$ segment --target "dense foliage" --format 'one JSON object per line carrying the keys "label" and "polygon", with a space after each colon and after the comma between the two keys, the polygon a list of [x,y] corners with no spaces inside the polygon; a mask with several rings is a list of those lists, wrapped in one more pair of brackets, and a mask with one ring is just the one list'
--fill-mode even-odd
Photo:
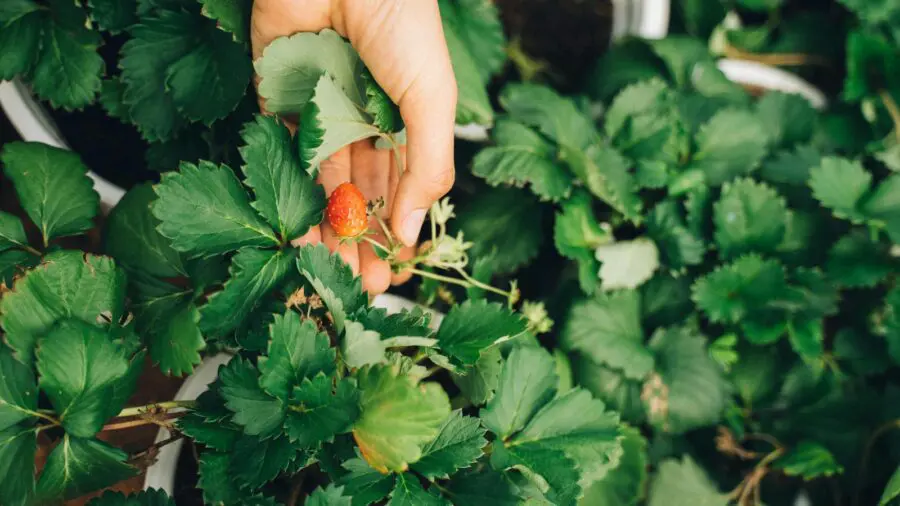
{"label": "dense foliage", "polygon": [[[322,221],[327,197],[315,178],[319,163],[348,143],[371,138],[381,149],[397,149],[406,139],[399,113],[347,42],[330,30],[279,38],[251,65],[247,40],[250,1],[153,0],[72,2],[13,0],[0,7],[0,78],[19,76],[55,108],[78,109],[96,101],[151,142],[147,163],[165,172],[158,183],[135,185],[103,221],[102,242],[94,244],[100,202],[77,155],[34,143],[9,143],[0,158],[19,205],[0,218],[0,505],[41,504],[105,488],[146,469],[161,446],[184,437],[196,445],[202,501],[214,505],[515,505],[789,505],[804,495],[814,504],[894,504],[900,496],[899,380],[900,294],[896,285],[900,216],[897,8],[890,2],[757,0],[676,2],[676,34],[658,41],[624,40],[600,58],[579,95],[563,95],[553,87],[566,79],[515,49],[512,65],[525,80],[497,78],[507,65],[506,39],[495,8],[485,0],[439,2],[460,92],[457,123],[491,126],[489,143],[458,146],[459,187],[430,211],[429,239],[412,260],[401,260],[391,236],[377,251],[397,270],[414,268],[419,305],[393,313],[373,305],[349,267],[324,247],[291,243]],[[183,377],[215,351],[233,355],[198,401],[127,407],[148,357],[163,373]],[[779,65],[823,85],[832,102],[820,111],[799,94],[741,88],[718,70],[717,54]],[[135,455],[104,442],[103,432],[140,424],[166,425],[174,436]],[[92,506],[175,504],[159,490],[128,496],[108,492]],[[101,39],[122,38],[116,70],[102,68]],[[253,115],[257,91],[275,117]],[[276,116],[300,118],[295,135]],[[39,446],[50,449],[45,464],[33,466]]]}

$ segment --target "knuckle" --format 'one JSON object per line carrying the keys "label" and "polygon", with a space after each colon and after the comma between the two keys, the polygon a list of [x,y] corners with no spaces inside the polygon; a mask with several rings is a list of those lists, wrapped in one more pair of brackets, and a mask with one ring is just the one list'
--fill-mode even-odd
{"label": "knuckle", "polygon": [[441,196],[447,193],[454,185],[456,176],[453,167],[447,167],[447,168],[436,171],[429,176],[428,181],[430,188],[433,189],[434,193]]}

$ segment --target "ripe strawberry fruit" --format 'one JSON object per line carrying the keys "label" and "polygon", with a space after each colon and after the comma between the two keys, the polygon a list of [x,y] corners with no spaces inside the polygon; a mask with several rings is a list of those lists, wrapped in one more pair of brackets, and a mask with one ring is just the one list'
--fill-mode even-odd
{"label": "ripe strawberry fruit", "polygon": [[351,183],[347,182],[340,185],[335,189],[329,198],[326,210],[326,216],[331,226],[340,237],[356,237],[364,233],[368,227],[367,207],[364,195]]}

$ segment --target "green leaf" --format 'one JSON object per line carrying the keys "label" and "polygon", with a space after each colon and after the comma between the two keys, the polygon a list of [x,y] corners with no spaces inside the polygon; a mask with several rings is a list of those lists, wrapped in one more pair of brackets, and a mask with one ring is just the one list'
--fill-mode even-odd
{"label": "green leaf", "polygon": [[299,135],[301,146],[300,156],[303,168],[312,173],[317,169],[319,164],[343,147],[360,140],[381,135],[379,129],[372,124],[372,120],[361,107],[361,102],[354,102],[330,74],[322,74],[317,83],[312,96],[302,112],[301,123],[311,126],[302,130]]}
{"label": "green leaf", "polygon": [[120,387],[119,383],[125,379],[131,363],[124,347],[114,342],[112,336],[102,329],[77,320],[63,320],[40,339],[37,354],[37,369],[40,375],[40,387],[47,395],[67,433],[79,437],[91,437],[99,431],[107,419],[119,412],[123,405],[113,402],[113,391]]}
{"label": "green leaf", "polygon": [[222,382],[221,394],[225,401],[227,408],[234,413],[233,420],[244,427],[244,433],[265,438],[280,433],[286,412],[286,408],[283,402],[263,391],[259,383],[259,371],[249,362],[237,356],[219,370],[219,377]]}
{"label": "green leaf", "polygon": [[4,478],[4,486],[0,488],[0,500],[4,505],[15,506],[28,506],[32,504],[35,485],[35,473],[34,464],[37,447],[37,433],[34,428],[20,425],[14,425],[0,431],[0,473]]}
{"label": "green leaf", "polygon": [[798,145],[791,151],[782,151],[775,153],[773,157],[767,160],[762,164],[759,174],[762,179],[776,183],[782,183],[797,186],[805,186],[810,177],[810,170],[819,165],[822,158],[822,153],[814,147],[806,145]]}
{"label": "green leaf", "polygon": [[197,443],[217,451],[226,452],[232,450],[242,431],[240,427],[231,423],[211,420],[195,412],[191,412],[177,420],[177,428]]}
{"label": "green leaf", "polygon": [[383,339],[406,336],[429,337],[433,335],[434,331],[431,327],[433,312],[417,306],[409,310],[403,309],[395,313],[388,313],[386,309],[375,307],[367,307],[360,309],[352,318],[361,324],[367,329],[378,332]]}
{"label": "green leaf", "polygon": [[879,506],[887,506],[891,501],[900,496],[900,466],[892,475],[882,494],[879,504]]}
{"label": "green leaf", "polygon": [[373,119],[373,124],[380,131],[386,133],[393,133],[402,131],[404,127],[404,123],[397,106],[377,82],[368,70],[361,75],[364,84],[366,100],[364,109]]}
{"label": "green leaf", "polygon": [[271,229],[254,211],[250,205],[247,194],[230,168],[202,160],[198,165],[182,163],[178,172],[170,172],[163,174],[161,182],[154,187],[158,197],[152,208],[154,216],[161,221],[158,231],[171,240],[172,247],[193,257],[206,257],[226,253],[247,246],[272,246],[280,244]]}
{"label": "green leaf", "polygon": [[443,21],[443,31],[457,85],[457,104],[455,120],[457,124],[467,124],[492,125],[494,116],[489,97],[480,73],[479,65],[468,47],[456,31],[456,27],[449,22]]}
{"label": "green leaf", "polygon": [[577,504],[577,499],[582,493],[582,489],[578,482],[579,474],[576,468],[576,463],[562,451],[555,449],[538,446],[509,447],[501,446],[495,448],[491,458],[492,467],[500,469],[514,468],[520,471],[539,488],[540,495],[550,499],[544,503],[562,506],[573,506]]}
{"label": "green leaf", "polygon": [[298,451],[288,440],[286,436],[264,439],[252,436],[244,436],[237,441],[234,450],[230,453],[231,461],[231,473],[237,480],[239,486],[251,492],[260,488],[265,484],[274,479],[299,459],[304,464],[308,457],[306,453]]}
{"label": "green leaf", "polygon": [[440,497],[440,493],[435,493],[433,488],[427,492],[422,486],[419,480],[415,475],[409,474],[400,474],[397,478],[395,486],[390,495],[390,499],[386,506],[449,506],[446,500]]}
{"label": "green leaf", "polygon": [[691,167],[702,170],[709,185],[717,186],[738,176],[748,174],[756,168],[766,154],[769,137],[764,124],[757,116],[750,112],[736,109],[724,109],[714,115],[706,124],[701,127],[696,136],[697,151],[691,163]]}
{"label": "green leaf", "polygon": [[269,328],[270,339],[267,354],[259,358],[260,384],[267,392],[286,402],[294,387],[300,385],[305,378],[313,378],[320,373],[331,375],[335,369],[335,350],[331,348],[328,335],[318,332],[316,325],[310,320],[301,320],[300,315],[289,309],[284,315],[274,315],[274,321]]}
{"label": "green leaf", "polygon": [[288,404],[288,413],[285,423],[286,432],[293,443],[305,447],[312,446],[319,443],[332,441],[335,435],[347,432],[360,415],[359,393],[353,380],[346,378],[336,381],[324,374],[320,373],[311,379],[307,377],[294,389]]}
{"label": "green leaf", "polygon": [[334,319],[335,324],[338,330],[343,330],[344,323],[348,315],[354,313],[368,304],[367,295],[363,292],[361,279],[354,276],[351,268],[341,258],[338,254],[331,254],[324,245],[307,245],[298,249],[297,265],[301,274],[312,286],[316,292],[322,299]]}
{"label": "green leaf", "polygon": [[423,447],[421,459],[411,466],[413,470],[431,480],[437,478],[447,478],[458,470],[469,467],[483,454],[483,447],[488,444],[484,436],[486,430],[482,427],[479,419],[462,415],[461,410],[454,410],[443,423],[437,436],[430,442]]}
{"label": "green leaf", "polygon": [[248,0],[200,0],[203,6],[201,11],[203,15],[216,21],[216,26],[221,30],[230,33],[236,42],[246,42],[249,37],[250,18],[252,7],[252,1]]}
{"label": "green leaf", "polygon": [[539,348],[514,348],[503,365],[498,388],[494,396],[480,412],[482,423],[499,437],[506,438],[524,427],[538,410],[555,396],[558,379],[555,372],[555,362],[550,354]]}
{"label": "green leaf", "polygon": [[304,505],[305,506],[352,506],[351,496],[344,495],[343,487],[336,486],[330,483],[326,488],[319,487],[311,493]]}
{"label": "green leaf", "polygon": [[643,237],[628,241],[621,241],[600,246],[595,250],[595,257],[600,261],[601,265],[598,275],[601,281],[602,290],[631,289],[636,288],[649,280],[659,266],[659,253],[655,243],[651,240]]}
{"label": "green leaf", "polygon": [[596,248],[613,240],[610,228],[607,224],[602,224],[597,221],[592,208],[593,203],[591,198],[585,191],[575,191],[572,196],[562,204],[562,211],[557,213],[554,228],[554,243],[558,252],[565,257],[578,261],[579,267],[579,281],[584,292],[591,293],[597,284],[597,274],[599,270],[599,263],[593,254]]}
{"label": "green leaf", "polygon": [[107,217],[104,247],[105,252],[115,258],[118,263],[128,269],[138,271],[161,278],[173,278],[187,275],[180,255],[170,245],[169,241],[156,230],[160,222],[151,214],[150,208],[156,197],[150,184],[140,184],[128,191]]}
{"label": "green leaf", "polygon": [[351,369],[384,362],[387,345],[378,332],[367,330],[357,322],[347,321],[344,331],[344,335],[341,345],[342,359]]}
{"label": "green leaf", "polygon": [[455,506],[517,506],[521,505],[521,499],[516,495],[512,485],[501,473],[495,472],[488,467],[480,470],[456,473],[445,486],[445,492]]}
{"label": "green leaf", "polygon": [[46,499],[74,498],[90,492],[104,488],[136,475],[138,470],[127,463],[128,454],[101,441],[94,439],[82,439],[66,434],[49,455],[36,488],[38,497]]}
{"label": "green leaf", "polygon": [[27,246],[27,238],[21,220],[10,214],[0,211],[0,252],[13,248]]}
{"label": "green leaf", "polygon": [[125,30],[137,21],[137,4],[136,0],[88,0],[87,4],[90,9],[90,16],[100,29],[115,34]]}
{"label": "green leaf", "polygon": [[[37,95],[50,103],[53,108],[69,110],[81,109],[91,104],[100,90],[104,61],[98,53],[102,40],[98,32],[91,30],[87,27],[86,11],[77,4],[70,5],[57,15],[63,17],[43,22],[40,40],[40,50],[31,73],[31,87]],[[59,2],[52,2],[54,9],[66,4]]]}
{"label": "green leaf", "polygon": [[860,162],[837,157],[823,157],[820,165],[811,169],[810,174],[809,185],[815,198],[825,207],[831,210],[836,217],[849,220],[855,223],[861,223],[865,218],[859,208],[860,199],[869,191],[872,181],[872,175],[864,169]]}
{"label": "green leaf", "polygon": [[272,291],[285,277],[291,268],[294,259],[292,250],[260,250],[245,247],[231,258],[230,277],[221,290],[211,295],[206,304],[200,308],[201,315],[200,328],[209,335],[221,336],[237,328],[251,313],[261,299]]}
{"label": "green leaf", "polygon": [[441,349],[461,364],[472,365],[476,363],[484,350],[501,341],[513,338],[525,331],[525,323],[521,317],[497,303],[490,303],[485,300],[471,301],[452,307],[442,321],[436,337]]}
{"label": "green leaf", "polygon": [[12,142],[4,146],[0,159],[5,167],[5,175],[12,181],[21,204],[29,218],[37,225],[46,246],[51,239],[83,233],[94,227],[93,220],[99,209],[99,196],[93,189],[93,181],[86,176],[87,170],[76,153],[35,142]]}
{"label": "green leaf", "polygon": [[825,267],[830,279],[842,286],[853,288],[873,287],[880,283],[894,270],[895,260],[891,255],[889,246],[883,243],[874,242],[870,236],[861,230],[856,230],[842,237],[828,250],[828,257]]}
{"label": "green leaf", "polygon": [[254,122],[246,123],[241,134],[245,144],[240,150],[245,163],[242,169],[246,177],[246,184],[254,189],[255,198],[253,206],[285,240],[292,240],[305,234],[309,229],[322,221],[325,205],[324,188],[312,180],[303,170],[289,131],[277,118],[259,115]]}
{"label": "green leaf", "polygon": [[771,140],[772,145],[789,147],[801,143],[810,141],[813,135],[817,116],[817,112],[806,98],[798,94],[790,94],[777,91],[769,91],[756,102],[756,111],[761,118]]}
{"label": "green leaf", "polygon": [[666,266],[674,270],[680,270],[687,266],[701,264],[706,250],[706,246],[703,240],[695,235],[687,226],[676,201],[667,200],[656,205],[646,218],[647,234],[654,242],[659,251],[660,260]]}
{"label": "green leaf", "polygon": [[633,379],[643,379],[652,369],[654,364],[652,355],[644,345],[644,335],[640,322],[640,298],[638,292],[630,289],[609,294],[597,294],[593,297],[576,303],[572,308],[564,324],[561,336],[561,346],[568,350],[576,350],[598,363],[622,370],[626,377]]}
{"label": "green leaf", "polygon": [[481,405],[488,401],[493,395],[498,385],[502,366],[502,359],[499,347],[492,347],[483,352],[477,362],[462,373],[452,373],[452,379],[469,401],[474,405]]}
{"label": "green leaf", "polygon": [[150,323],[145,323],[147,342],[151,357],[163,373],[174,376],[181,376],[193,372],[195,366],[200,365],[202,358],[200,352],[206,348],[206,343],[200,330],[199,324],[201,316],[196,307],[191,303],[183,303],[175,306],[171,312],[166,311],[161,313],[150,315],[145,314],[140,320],[149,317]]}
{"label": "green leaf", "polygon": [[704,337],[689,329],[673,328],[658,331],[648,344],[656,361],[655,372],[645,380],[642,396],[651,424],[665,431],[678,434],[697,428],[714,424],[720,420],[730,395],[730,389],[720,366],[709,355]]}
{"label": "green leaf", "polygon": [[501,104],[513,120],[535,127],[542,133],[557,143],[574,151],[583,150],[596,141],[598,136],[591,119],[582,112],[571,99],[561,96],[550,87],[529,83],[512,83],[504,87],[499,98]]}
{"label": "green leaf", "polygon": [[571,358],[574,382],[587,389],[596,397],[604,401],[610,409],[614,409],[619,412],[624,420],[634,424],[642,424],[646,418],[646,414],[641,398],[641,383],[637,381],[628,379],[619,371],[597,363],[579,354],[573,354]]}
{"label": "green leaf", "polygon": [[423,446],[438,435],[441,425],[450,412],[449,399],[438,383],[426,383],[418,385],[410,376],[400,375],[396,367],[380,365],[362,367],[356,375],[360,392],[361,415],[354,425],[353,434],[363,456],[372,467],[384,473],[389,471],[402,472],[421,458]]}
{"label": "green leaf", "polygon": [[226,453],[207,451],[201,454],[198,464],[198,472],[199,478],[197,482],[198,488],[202,490],[204,503],[221,506],[235,504],[242,500],[246,500],[245,494],[240,491],[229,472],[231,457]]}
{"label": "green leaf", "polygon": [[497,8],[492,2],[485,0],[462,0],[446,1],[442,0],[438,2],[442,20],[445,27],[450,26],[456,35],[465,45],[474,61],[478,63],[477,68],[482,82],[486,84],[492,76],[501,70],[507,58],[505,48],[505,40],[503,28]]}
{"label": "green leaf", "polygon": [[325,29],[318,33],[300,33],[287,37],[278,38],[266,47],[262,56],[254,64],[257,73],[260,77],[258,92],[266,101],[266,109],[275,114],[300,113],[312,98],[323,74],[330,76],[338,86],[336,91],[343,90],[352,102],[363,106],[364,102],[359,81],[361,63],[358,55],[351,45],[333,30]]}
{"label": "green leaf", "polygon": [[830,477],[834,475],[843,473],[843,467],[835,459],[831,452],[820,444],[812,441],[802,441],[772,464],[772,468],[780,470],[789,476],[801,476],[805,482],[821,477]]}
{"label": "green leaf", "polygon": [[614,149],[606,146],[595,144],[583,150],[564,149],[559,156],[567,163],[572,171],[585,185],[591,193],[633,222],[640,222],[641,218],[640,213],[642,206],[642,202],[636,193],[637,187],[629,170],[629,161]]}
{"label": "green leaf", "polygon": [[527,183],[536,195],[543,200],[558,201],[568,197],[572,186],[572,175],[556,161],[556,148],[527,126],[507,119],[500,119],[494,127],[492,137],[498,145],[485,148],[476,155],[472,163],[472,173],[483,178],[490,186],[511,185],[522,189]]}
{"label": "green leaf", "polygon": [[348,473],[337,482],[352,496],[352,506],[366,506],[374,502],[379,501],[388,495],[394,487],[395,477],[391,474],[384,474],[373,468],[361,458],[356,458],[345,461],[342,466]]}
{"label": "green leaf", "polygon": [[647,453],[647,442],[641,435],[640,431],[631,427],[625,427],[622,431],[624,435],[622,439],[622,454],[618,466],[608,472],[606,476],[596,481],[585,489],[585,493],[579,504],[583,506],[600,505],[634,506],[643,498],[647,477],[648,458]]}
{"label": "green leaf", "polygon": [[34,413],[37,409],[37,403],[38,393],[36,380],[31,368],[15,360],[9,348],[4,347],[0,349],[0,369],[3,373],[0,377],[0,431],[5,431],[16,424],[34,417]]}
{"label": "green leaf", "polygon": [[9,80],[13,79],[18,75],[25,75],[33,65],[40,46],[40,38],[42,25],[44,18],[40,12],[35,12],[37,5],[29,1],[23,2],[24,10],[20,13],[13,13],[14,17],[4,20],[0,19],[0,61],[0,79]]}
{"label": "green leaf", "polygon": [[770,300],[782,294],[785,288],[784,269],[776,260],[765,260],[755,255],[746,255],[729,264],[724,265],[696,281],[692,288],[692,299],[712,322],[739,322],[755,309],[760,307]]}
{"label": "green leaf", "polygon": [[787,219],[787,209],[785,200],[773,189],[762,183],[758,183],[748,178],[740,178],[723,185],[720,200],[714,205],[713,218],[715,226],[715,239],[723,258],[733,258],[748,252],[771,253],[780,245],[784,237]]}
{"label": "green leaf", "polygon": [[684,456],[681,461],[673,459],[666,460],[661,463],[651,483],[649,493],[648,506],[726,506],[730,503],[728,495],[718,491],[715,485],[702,468],[698,466],[690,456]]}
{"label": "green leaf", "polygon": [[481,192],[458,208],[455,225],[467,237],[478,239],[469,251],[469,255],[476,259],[490,255],[496,250],[504,253],[495,257],[494,268],[498,274],[513,272],[536,257],[543,240],[543,228],[535,225],[543,221],[543,211],[537,200],[519,190],[510,188],[498,188]]}
{"label": "green leaf", "polygon": [[0,322],[6,334],[6,342],[15,352],[18,359],[24,363],[30,363],[38,337],[46,333],[57,321],[67,318],[74,318],[94,325],[102,315],[107,315],[114,323],[123,314],[125,279],[124,273],[116,268],[111,259],[72,251],[61,251],[47,255],[41,264],[17,281],[15,290],[5,294],[0,301]]}
{"label": "green leaf", "polygon": [[666,167],[678,164],[687,153],[689,146],[689,134],[677,110],[676,95],[661,79],[652,79],[629,86],[616,96],[605,115],[605,131],[612,140],[614,146],[622,150],[625,155],[632,159],[659,162],[662,167],[664,185],[666,176]]}

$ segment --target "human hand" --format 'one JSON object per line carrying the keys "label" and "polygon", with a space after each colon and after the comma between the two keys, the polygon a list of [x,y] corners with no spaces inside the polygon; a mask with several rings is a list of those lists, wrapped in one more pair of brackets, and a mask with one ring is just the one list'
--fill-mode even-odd
{"label": "human hand", "polygon": [[[391,151],[375,149],[371,140],[360,141],[337,152],[320,166],[319,180],[328,195],[341,183],[349,181],[358,187],[368,200],[385,199],[384,216],[389,217],[392,233],[406,245],[398,259],[410,259],[422,225],[431,205],[450,190],[454,181],[453,156],[453,134],[457,89],[442,28],[437,1],[431,0],[255,0],[252,13],[251,35],[254,60],[276,38],[300,32],[317,32],[330,27],[350,41],[376,80],[399,108],[407,130],[408,148],[399,149],[399,165]],[[364,243],[341,243],[340,239],[327,222],[300,238],[299,244],[322,242],[333,251],[338,251],[355,272],[362,275],[364,288],[371,293],[383,293],[392,282],[401,283],[410,277],[404,273],[392,275],[388,262],[378,259],[371,245]],[[379,243],[385,243],[384,237],[374,237]],[[373,223],[370,229],[382,233]],[[398,174],[398,165],[407,169]]]}

